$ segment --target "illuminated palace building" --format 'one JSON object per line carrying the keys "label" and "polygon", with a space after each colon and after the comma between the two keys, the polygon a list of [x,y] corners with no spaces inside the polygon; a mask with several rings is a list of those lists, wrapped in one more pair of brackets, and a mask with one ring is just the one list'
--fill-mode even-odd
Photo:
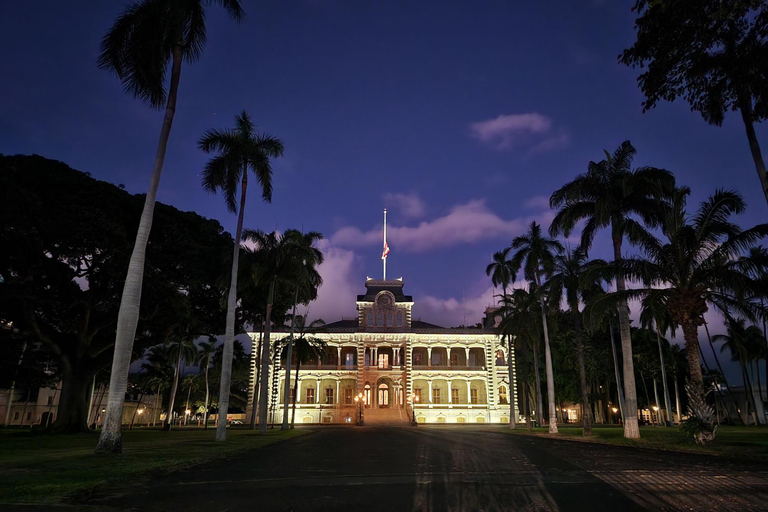
{"label": "illuminated palace building", "polygon": [[[493,328],[496,318],[494,308],[487,308],[482,328],[445,328],[412,318],[413,298],[403,293],[403,280],[375,280],[368,278],[365,284],[366,293],[357,297],[357,317],[331,323],[314,335],[328,343],[322,355],[301,366],[295,423],[357,423],[361,411],[366,425],[379,423],[405,424],[414,419],[420,423],[505,423],[509,421],[510,386],[506,350]],[[270,385],[270,421],[282,422],[285,362],[274,361]],[[290,336],[289,332],[272,333],[274,341]],[[255,375],[255,358],[258,333],[252,333]],[[291,373],[291,387],[295,376],[295,364]],[[360,408],[356,398],[365,406]],[[385,243],[384,259],[388,250]]]}

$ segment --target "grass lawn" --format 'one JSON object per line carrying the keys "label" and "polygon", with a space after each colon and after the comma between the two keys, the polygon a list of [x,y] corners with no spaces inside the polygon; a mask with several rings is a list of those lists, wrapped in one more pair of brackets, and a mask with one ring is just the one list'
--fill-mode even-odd
{"label": "grass lawn", "polygon": [[[626,446],[675,451],[700,453],[739,458],[746,458],[768,462],[768,428],[751,426],[722,426],[718,428],[716,439],[711,445],[701,447],[695,444],[692,439],[686,436],[676,427],[640,427],[640,440],[624,439],[622,426],[593,425],[593,436],[586,438],[582,436],[583,428],[572,426],[558,426],[559,433],[553,437],[558,438]],[[547,428],[535,428],[529,433],[519,426],[513,431],[506,431],[515,434],[549,437]]]}
{"label": "grass lawn", "polygon": [[286,431],[272,430],[263,435],[251,430],[232,429],[227,431],[227,442],[219,443],[214,441],[215,429],[204,430],[192,429],[167,432],[151,429],[127,430],[123,432],[123,454],[119,456],[95,456],[93,452],[98,440],[98,434],[64,435],[48,435],[18,430],[0,430],[0,466],[2,473],[0,480],[0,503],[23,503],[50,504],[86,497],[101,486],[112,482],[150,477],[257,448],[285,439],[308,433],[310,430],[300,429]]}

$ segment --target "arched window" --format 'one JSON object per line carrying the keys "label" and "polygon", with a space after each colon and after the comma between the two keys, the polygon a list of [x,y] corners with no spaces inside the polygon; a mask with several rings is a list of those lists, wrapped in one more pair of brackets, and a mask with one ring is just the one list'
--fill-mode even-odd
{"label": "arched window", "polygon": [[506,386],[502,385],[499,388],[499,403],[502,404],[508,404],[507,394],[507,390]]}
{"label": "arched window", "polygon": [[397,315],[397,326],[402,326],[403,324],[403,314],[402,312],[398,312]]}
{"label": "arched window", "polygon": [[382,312],[378,312],[377,315],[377,324],[378,326],[382,326],[384,325],[383,314]]}
{"label": "arched window", "polygon": [[394,325],[392,313],[387,313],[387,321],[386,325],[389,326],[390,326]]}
{"label": "arched window", "polygon": [[371,326],[374,324],[373,317],[373,313],[369,311],[366,316],[366,325]]}

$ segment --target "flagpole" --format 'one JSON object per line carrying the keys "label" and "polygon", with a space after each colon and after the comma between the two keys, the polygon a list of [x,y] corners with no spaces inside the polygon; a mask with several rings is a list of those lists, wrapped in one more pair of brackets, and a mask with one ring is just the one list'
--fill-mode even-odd
{"label": "flagpole", "polygon": [[[383,233],[384,243],[384,247],[388,246],[387,245],[386,240],[386,214],[387,212],[385,208],[384,211],[384,226]],[[387,262],[386,255],[383,258],[383,280],[386,280],[386,260]]]}

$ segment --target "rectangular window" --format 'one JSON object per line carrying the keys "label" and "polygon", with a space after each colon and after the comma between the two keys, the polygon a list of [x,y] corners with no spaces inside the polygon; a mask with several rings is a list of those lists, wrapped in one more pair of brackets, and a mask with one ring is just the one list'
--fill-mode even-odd
{"label": "rectangular window", "polygon": [[378,364],[379,368],[387,368],[389,365],[389,355],[387,354],[379,354],[378,357]]}
{"label": "rectangular window", "polygon": [[478,404],[478,390],[476,389],[472,389],[470,390],[471,396],[471,403],[474,404]]}
{"label": "rectangular window", "polygon": [[417,352],[414,356],[414,365],[420,366],[421,364],[422,366],[422,354]]}
{"label": "rectangular window", "polygon": [[313,388],[308,388],[306,391],[306,403],[309,404],[314,404],[315,402],[315,389]]}
{"label": "rectangular window", "polygon": [[31,419],[32,413],[30,412],[27,413],[27,418],[25,419],[29,420]]}
{"label": "rectangular window", "polygon": [[433,389],[433,403],[436,404],[440,404],[441,402],[441,391],[438,387],[437,389]]}
{"label": "rectangular window", "polygon": [[458,354],[456,353],[451,353],[450,360],[450,364],[453,366],[458,366],[459,362],[458,361]]}
{"label": "rectangular window", "polygon": [[344,403],[347,405],[352,405],[353,401],[353,389],[351,388],[346,388],[344,391]]}
{"label": "rectangular window", "polygon": [[416,398],[416,403],[421,403],[422,401],[422,390],[419,388],[414,389],[414,391]]}
{"label": "rectangular window", "polygon": [[326,388],[325,393],[325,404],[333,404],[334,402],[334,390],[331,388]]}
{"label": "rectangular window", "polygon": [[18,420],[20,416],[20,414],[17,410],[14,414],[14,420]]}
{"label": "rectangular window", "polygon": [[455,388],[451,390],[451,394],[452,402],[455,403],[459,403],[460,400],[459,395],[459,390]]}
{"label": "rectangular window", "polygon": [[47,405],[52,405],[53,403],[53,396],[48,396],[47,399]]}
{"label": "rectangular window", "polygon": [[352,353],[347,353],[345,357],[345,365],[349,367],[354,366],[354,354]]}

